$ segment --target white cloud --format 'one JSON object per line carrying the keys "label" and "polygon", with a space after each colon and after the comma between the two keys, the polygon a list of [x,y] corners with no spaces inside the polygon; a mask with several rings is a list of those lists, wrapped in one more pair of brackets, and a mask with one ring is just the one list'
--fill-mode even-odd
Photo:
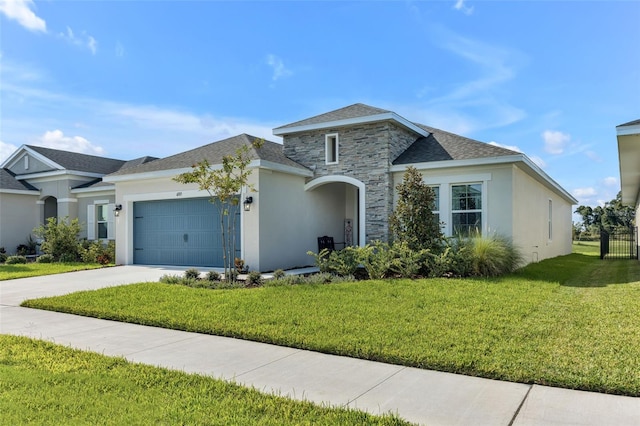
{"label": "white cloud", "polygon": [[457,0],[454,6],[454,10],[455,9],[462,12],[467,15],[471,15],[472,14],[474,9],[472,5],[471,7],[465,5],[465,0]]}
{"label": "white cloud", "polygon": [[71,27],[67,26],[67,29],[65,33],[62,32],[58,34],[59,37],[76,46],[82,47],[88,49],[95,55],[97,51],[97,42],[95,38],[89,35],[84,31],[81,32],[79,36],[75,34]]}
{"label": "white cloud", "polygon": [[281,58],[280,58],[270,53],[267,57],[267,64],[271,67],[273,71],[272,80],[275,81],[281,78],[285,78],[294,75],[292,71],[286,68]]}
{"label": "white cloud", "polygon": [[15,20],[22,26],[30,31],[39,32],[46,32],[46,22],[35,14],[31,8],[33,5],[33,0],[0,0],[0,13],[4,14],[9,19]]}
{"label": "white cloud", "polygon": [[19,148],[14,145],[10,144],[0,141],[0,164],[4,162],[10,155],[18,149]]}
{"label": "white cloud", "polygon": [[42,136],[38,138],[36,144],[44,147],[69,151],[74,152],[96,155],[104,155],[105,151],[102,147],[94,145],[86,139],[80,136],[72,136],[74,137],[65,136],[61,130],[54,130],[52,131],[46,131]]}
{"label": "white cloud", "polygon": [[566,147],[571,139],[571,135],[558,131],[547,130],[542,133],[542,135],[544,142],[544,149],[549,153],[558,155],[563,153]]}
{"label": "white cloud", "polygon": [[588,150],[589,151],[585,151],[585,155],[590,159],[593,161],[597,162],[601,162],[603,161],[601,157],[594,151]]}
{"label": "white cloud", "polygon": [[603,183],[604,185],[610,187],[619,185],[618,184],[618,179],[615,177],[606,177],[605,179],[604,177]]}
{"label": "white cloud", "polygon": [[592,197],[598,194],[595,188],[591,187],[587,187],[585,188],[577,188],[572,191],[572,193],[576,198],[583,199]]}
{"label": "white cloud", "polygon": [[[454,115],[461,117],[470,131],[505,126],[521,120],[526,116],[526,112],[510,103],[502,94],[501,86],[514,79],[520,65],[526,61],[526,57],[518,51],[490,44],[458,34],[441,25],[430,22],[422,22],[424,19],[417,17],[428,29],[433,44],[467,61],[466,67],[472,71],[473,75],[467,79],[454,84],[450,90],[438,96],[436,88],[422,107],[426,117],[442,115]],[[424,97],[425,92],[421,89],[417,94],[418,99]]]}
{"label": "white cloud", "polygon": [[508,145],[504,145],[494,141],[492,141],[487,144],[491,145],[507,149],[518,152],[523,153],[523,152],[518,146]]}

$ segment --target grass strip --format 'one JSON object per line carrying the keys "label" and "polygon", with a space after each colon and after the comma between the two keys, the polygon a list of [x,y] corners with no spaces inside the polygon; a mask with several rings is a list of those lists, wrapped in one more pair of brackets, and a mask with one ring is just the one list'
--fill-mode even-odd
{"label": "grass strip", "polygon": [[0,265],[0,281],[5,280],[31,277],[57,274],[76,271],[102,268],[104,265],[97,264],[75,263],[35,263],[19,264],[4,264]]}
{"label": "grass strip", "polygon": [[409,425],[394,415],[375,416],[351,409],[322,407],[309,402],[301,402],[282,397],[263,394],[255,390],[212,378],[132,363],[125,360],[72,349],[46,342],[23,337],[0,335],[0,410],[3,424],[111,424],[115,425],[170,424],[251,425],[334,425],[338,424],[369,425]]}
{"label": "grass strip", "polygon": [[600,261],[596,256],[573,254],[530,265],[509,276],[497,279],[445,279],[368,281],[326,285],[313,285],[232,290],[208,290],[156,283],[145,283],[77,293],[66,296],[27,301],[26,306],[149,325],[239,338],[372,360],[497,379],[635,396],[640,396],[640,330],[636,318],[640,303],[640,263],[623,260]]}

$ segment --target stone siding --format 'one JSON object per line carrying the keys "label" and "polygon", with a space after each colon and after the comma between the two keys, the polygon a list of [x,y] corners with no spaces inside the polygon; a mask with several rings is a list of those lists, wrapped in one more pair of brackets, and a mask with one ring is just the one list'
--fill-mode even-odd
{"label": "stone siding", "polygon": [[[328,128],[284,136],[284,152],[289,158],[314,170],[314,178],[331,175],[340,175],[352,177],[364,183],[366,188],[365,204],[366,230],[366,241],[381,240],[388,241],[388,218],[393,210],[393,196],[394,186],[393,177],[389,170],[392,161],[417,139],[417,135],[390,122],[378,122],[335,128]],[[338,133],[339,149],[338,164],[325,164],[325,134]]]}

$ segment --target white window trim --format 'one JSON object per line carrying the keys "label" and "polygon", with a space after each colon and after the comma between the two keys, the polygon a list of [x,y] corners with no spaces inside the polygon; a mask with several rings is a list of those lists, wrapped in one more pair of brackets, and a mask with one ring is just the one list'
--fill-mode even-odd
{"label": "white window trim", "polygon": [[[329,165],[332,164],[339,164],[339,138],[338,133],[331,133],[325,135],[325,164]],[[335,154],[335,161],[330,161],[330,155],[329,155],[332,150]],[[335,140],[335,147],[330,151],[330,144],[334,143]]]}
{"label": "white window trim", "polygon": [[24,157],[24,168],[25,170],[29,170],[29,157],[30,156],[26,155]]}
{"label": "white window trim", "polygon": [[482,191],[481,200],[483,208],[481,209],[482,217],[482,227],[481,231],[484,235],[489,231],[487,226],[490,214],[488,206],[488,182],[492,180],[492,173],[476,173],[478,174],[433,176],[423,176],[423,181],[430,186],[440,186],[440,221],[444,223],[442,231],[445,236],[452,236],[451,213],[452,215],[451,202],[451,186],[456,185],[473,184],[482,183]]}
{"label": "white window trim", "polygon": [[114,212],[115,204],[108,201],[110,200],[96,200],[87,206],[87,239],[93,241],[98,240],[97,225],[98,223],[96,215],[96,208],[100,205],[107,205],[107,238],[102,240],[115,240],[115,219]]}
{"label": "white window trim", "polygon": [[475,209],[463,210],[453,209],[451,202],[451,198],[450,197],[449,203],[449,211],[447,217],[451,223],[449,231],[450,235],[453,232],[452,225],[453,220],[452,219],[454,213],[475,213],[479,212],[481,215],[481,220],[480,231],[483,236],[486,232],[485,231],[485,225],[486,221],[485,217],[486,213],[486,205],[485,198],[486,186],[484,182],[474,181],[476,182],[468,182],[454,183],[450,184],[448,189],[449,195],[451,197],[452,191],[453,186],[459,186],[480,185],[481,189],[481,209]]}
{"label": "white window trim", "polygon": [[550,243],[553,239],[553,201],[552,199],[548,199],[548,240]]}

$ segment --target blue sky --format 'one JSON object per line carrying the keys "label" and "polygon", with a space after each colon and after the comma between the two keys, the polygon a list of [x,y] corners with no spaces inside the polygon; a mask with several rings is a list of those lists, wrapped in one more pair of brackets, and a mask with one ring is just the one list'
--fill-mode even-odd
{"label": "blue sky", "polygon": [[24,143],[126,159],[149,155],[163,157],[244,132],[280,142],[270,131],[275,127],[359,102],[394,111],[406,119],[524,152],[583,204],[594,206],[614,198],[620,187],[615,126],[640,118],[640,1],[488,1],[470,0],[358,2],[262,1],[60,1],[0,0],[0,162]]}

